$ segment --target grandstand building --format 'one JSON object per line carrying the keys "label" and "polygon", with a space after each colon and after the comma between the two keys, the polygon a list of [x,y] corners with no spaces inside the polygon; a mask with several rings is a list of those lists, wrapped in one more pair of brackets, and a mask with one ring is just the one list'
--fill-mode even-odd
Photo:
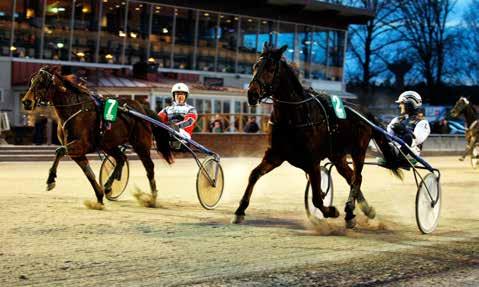
{"label": "grandstand building", "polygon": [[238,1],[152,0],[147,1],[125,0],[1,0],[0,8],[0,110],[7,112],[12,128],[20,134],[28,134],[38,120],[45,120],[47,127],[46,141],[51,142],[50,131],[54,133],[52,117],[48,108],[42,109],[33,116],[24,111],[20,101],[28,86],[29,76],[43,65],[61,65],[65,73],[73,73],[84,79],[93,90],[102,95],[113,95],[147,101],[153,109],[159,109],[170,102],[169,89],[172,83],[179,81],[187,83],[192,91],[188,101],[197,107],[200,117],[196,132],[207,132],[210,118],[219,114],[225,122],[225,132],[240,132],[248,115],[255,115],[264,127],[271,107],[266,105],[253,109],[248,107],[244,90],[251,79],[251,68],[266,41],[276,46],[289,45],[284,58],[298,66],[304,85],[347,96],[343,79],[348,24],[363,24],[374,16],[370,6],[350,6],[351,1],[275,0]]}

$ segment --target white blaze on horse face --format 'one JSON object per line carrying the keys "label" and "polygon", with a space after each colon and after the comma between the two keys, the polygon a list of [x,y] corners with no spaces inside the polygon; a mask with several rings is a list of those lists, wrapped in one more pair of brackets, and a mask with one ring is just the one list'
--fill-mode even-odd
{"label": "white blaze on horse face", "polygon": [[469,105],[469,100],[467,98],[463,97],[461,97],[461,100],[467,105]]}

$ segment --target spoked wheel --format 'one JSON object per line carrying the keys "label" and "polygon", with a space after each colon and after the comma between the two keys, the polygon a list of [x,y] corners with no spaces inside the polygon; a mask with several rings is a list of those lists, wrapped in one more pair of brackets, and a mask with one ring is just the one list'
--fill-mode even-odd
{"label": "spoked wheel", "polygon": [[[121,177],[113,180],[112,186],[112,190],[110,194],[106,194],[106,198],[111,201],[117,200],[125,190],[129,180],[129,163],[126,159],[121,172]],[[104,186],[115,168],[116,164],[116,160],[111,156],[107,156],[103,161],[101,165],[100,174],[99,178],[101,186]]]}
{"label": "spoked wheel", "polygon": [[200,203],[205,209],[210,210],[216,208],[221,198],[223,192],[224,184],[224,176],[222,168],[219,162],[213,158],[206,158],[203,162],[198,171],[197,176],[196,186],[197,190],[197,195]]}
{"label": "spoked wheel", "polygon": [[416,219],[417,225],[421,232],[425,234],[433,232],[436,228],[438,224],[441,206],[441,195],[439,179],[434,173],[429,173],[422,180],[417,192],[416,199]]}
{"label": "spoked wheel", "polygon": [[[320,170],[321,174],[321,188],[322,192],[326,193],[323,202],[324,206],[332,206],[333,202],[333,183],[331,175],[329,170],[322,166]],[[310,220],[317,219],[317,220],[324,219],[324,217],[322,213],[319,209],[314,206],[312,198],[312,188],[310,192],[310,183],[309,178],[305,190],[305,208],[307,216]]]}
{"label": "spoked wheel", "polygon": [[479,167],[479,146],[475,146],[473,150],[472,151],[471,160],[471,164],[473,169],[478,169]]}

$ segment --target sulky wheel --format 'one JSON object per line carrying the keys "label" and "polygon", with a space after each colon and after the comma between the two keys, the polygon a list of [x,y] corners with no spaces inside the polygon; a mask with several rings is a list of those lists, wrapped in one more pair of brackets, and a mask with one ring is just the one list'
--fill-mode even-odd
{"label": "sulky wheel", "polygon": [[200,203],[205,209],[210,210],[216,208],[221,198],[223,192],[224,184],[224,176],[222,168],[218,160],[211,158],[206,158],[201,165],[198,171],[197,176],[196,186],[197,190],[197,195]]}
{"label": "sulky wheel", "polygon": [[438,224],[441,206],[441,191],[439,182],[439,178],[433,173],[428,173],[422,180],[417,192],[416,199],[416,219],[417,225],[421,232],[424,234],[430,233],[434,231]]}
{"label": "sulky wheel", "polygon": [[[321,167],[320,172],[321,170],[321,190],[326,193],[325,198],[324,196],[323,202],[324,206],[332,206],[333,202],[333,183],[330,171],[325,167]],[[310,181],[308,180],[305,191],[305,208],[307,216],[310,220],[314,220],[325,219],[322,213],[319,209],[314,206],[312,199],[312,188],[310,192]]]}
{"label": "sulky wheel", "polygon": [[[112,190],[110,194],[106,194],[106,198],[111,201],[117,200],[125,190],[128,183],[129,177],[129,163],[126,159],[121,172],[121,177],[118,179],[114,179],[112,185]],[[103,187],[113,172],[116,165],[116,161],[112,156],[108,156],[102,161],[99,178],[100,184]]]}

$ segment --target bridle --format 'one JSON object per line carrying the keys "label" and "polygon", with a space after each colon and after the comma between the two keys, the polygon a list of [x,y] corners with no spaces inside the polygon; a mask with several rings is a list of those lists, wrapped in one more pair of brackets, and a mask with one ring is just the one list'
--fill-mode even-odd
{"label": "bridle", "polygon": [[323,104],[318,98],[320,94],[305,93],[309,96],[305,99],[297,101],[286,101],[273,97],[273,92],[278,88],[279,84],[279,77],[278,77],[280,70],[281,62],[285,62],[281,59],[276,60],[276,66],[273,75],[272,79],[271,84],[265,83],[258,75],[262,74],[266,64],[270,60],[275,61],[274,57],[270,56],[266,58],[262,55],[258,60],[260,64],[251,82],[256,82],[260,86],[260,90],[262,94],[259,97],[258,102],[268,98],[274,102],[272,103],[287,105],[299,105],[304,104],[310,101],[315,100],[319,104],[324,115],[326,120],[328,132],[331,133],[329,121],[326,109]]}
{"label": "bridle", "polygon": [[266,64],[270,60],[275,61],[274,57],[270,56],[264,57],[266,56],[262,56],[258,59],[257,64],[260,63],[254,76],[251,83],[256,83],[259,85],[261,93],[259,96],[258,101],[268,98],[270,98],[274,100],[273,96],[273,92],[277,89],[279,85],[279,81],[278,77],[280,66],[281,60],[276,61],[276,66],[273,74],[271,83],[266,83],[258,76],[263,74]]}
{"label": "bridle", "polygon": [[[77,103],[70,104],[56,105],[53,104],[50,97],[46,99],[42,97],[38,98],[40,99],[38,100],[35,99],[35,106],[49,106],[53,107],[64,108],[81,105],[92,101],[94,100],[89,98],[89,99],[84,101],[80,101],[77,95]],[[40,68],[39,73],[43,73],[47,75],[48,83],[44,84],[49,87],[45,89],[45,94],[50,96],[54,87],[54,79],[55,75],[50,72]]]}

